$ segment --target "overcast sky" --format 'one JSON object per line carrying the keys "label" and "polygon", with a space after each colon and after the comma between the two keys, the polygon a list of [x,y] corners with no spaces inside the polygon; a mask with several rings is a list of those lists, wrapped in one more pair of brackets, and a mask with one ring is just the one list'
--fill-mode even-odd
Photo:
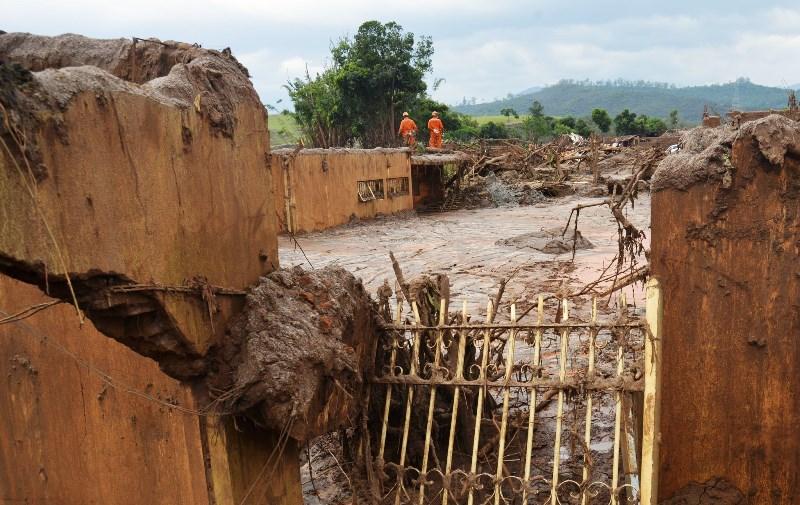
{"label": "overcast sky", "polygon": [[336,0],[315,2],[308,0],[194,0],[190,1],[140,0],[133,2],[106,0],[0,0],[0,29],[51,35],[69,32],[102,38],[139,36],[195,42],[209,48],[231,47],[235,55],[249,68],[262,101],[283,108],[288,99],[283,86],[289,78],[303,75],[307,66],[312,73],[325,67],[331,42],[353,33],[364,20],[397,21],[408,31],[434,37],[434,70],[429,79],[446,79],[433,96],[450,104],[475,96],[480,102],[564,79],[640,79],[688,85],[730,81],[744,75],[761,84],[785,86],[800,82],[800,2],[692,0],[650,2],[478,0],[397,0],[390,2],[371,0]]}

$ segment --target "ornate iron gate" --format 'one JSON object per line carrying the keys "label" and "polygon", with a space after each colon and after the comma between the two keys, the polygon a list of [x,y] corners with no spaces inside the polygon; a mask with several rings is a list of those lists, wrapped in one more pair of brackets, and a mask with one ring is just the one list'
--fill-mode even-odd
{"label": "ornate iron gate", "polygon": [[[377,465],[385,504],[588,504],[653,503],[657,449],[657,354],[660,295],[656,281],[648,284],[647,321],[629,315],[624,299],[615,317],[599,318],[595,301],[583,321],[569,316],[573,306],[566,300],[545,302],[543,297],[521,314],[512,303],[507,321],[496,321],[491,300],[481,323],[472,322],[464,304],[460,315],[447,317],[449,300],[441,300],[438,326],[422,326],[416,301],[406,314],[402,301],[397,302],[395,322],[379,356],[372,389],[372,411],[380,416]],[[548,323],[545,314],[555,310],[556,318]]]}

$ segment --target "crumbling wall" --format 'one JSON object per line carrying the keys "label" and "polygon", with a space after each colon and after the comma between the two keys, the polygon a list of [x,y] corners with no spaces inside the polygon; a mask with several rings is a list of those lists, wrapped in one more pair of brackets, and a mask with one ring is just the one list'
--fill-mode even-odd
{"label": "crumbling wall", "polygon": [[[155,362],[143,357],[97,331],[90,322],[80,326],[73,310],[66,304],[52,307],[18,323],[0,325],[0,375],[3,379],[0,397],[0,495],[7,503],[37,503],[127,505],[142,504],[204,505],[209,503],[201,438],[201,427],[197,417],[171,409],[168,404],[191,410],[198,408],[190,387],[164,375]],[[0,275],[0,318],[49,300],[37,287]],[[144,392],[164,404],[127,392],[129,388]],[[109,374],[114,380],[110,383],[102,374]]]}
{"label": "crumbling wall", "polygon": [[[321,149],[281,150],[273,153],[271,159],[276,207],[275,211],[283,229],[295,232],[307,232],[320,230],[347,223],[353,219],[369,219],[381,214],[386,215],[412,209],[410,154],[407,149]],[[358,192],[358,181],[382,180],[384,187],[384,196],[373,200],[361,201]],[[390,194],[387,178],[409,178],[409,191],[403,194]]]}
{"label": "crumbling wall", "polygon": [[[0,373],[16,381],[0,393],[0,425],[14,437],[0,437],[0,490],[11,501],[70,503],[268,503],[298,505],[301,501],[296,442],[277,433],[208,409],[209,395],[202,380],[208,369],[210,349],[218,349],[229,320],[244,307],[246,288],[277,267],[277,224],[272,197],[266,114],[242,66],[229,54],[171,42],[95,41],[72,35],[52,38],[0,33],[0,249],[0,318],[36,301],[28,294],[34,285],[54,299],[72,302],[72,291],[86,320],[81,328],[76,310],[66,305],[48,306],[33,318],[0,324]],[[62,346],[75,354],[59,356],[41,351],[40,345]],[[103,391],[95,376],[122,385]],[[20,337],[29,326],[36,336]],[[266,478],[264,461],[273,461]]]}
{"label": "crumbling wall", "polygon": [[[187,294],[154,290],[112,293],[108,288],[130,285],[184,286],[194,279],[194,285],[241,290],[277,266],[277,225],[270,188],[272,183],[268,163],[269,141],[265,112],[243,68],[229,55],[180,44],[149,42],[143,56],[161,62],[162,68],[142,70],[154,78],[141,85],[92,66],[51,67],[31,74],[15,66],[12,76],[2,82],[0,98],[10,125],[1,137],[5,145],[0,157],[0,272],[38,285],[60,298],[70,298],[63,273],[69,272],[84,309],[103,331],[143,354],[158,359],[174,377],[188,377],[198,372],[192,367],[170,367],[189,357],[201,358],[213,338],[221,336],[227,318],[242,306],[243,296],[217,294],[211,301]],[[132,47],[130,41],[95,41],[75,36],[45,38],[21,34],[0,35],[0,60],[34,65],[101,64],[128,78]],[[5,64],[0,74],[8,74],[13,64]],[[174,60],[181,60],[166,71],[164,67]],[[38,162],[25,154],[36,151]]]}
{"label": "crumbling wall", "polygon": [[800,124],[783,116],[773,115],[744,125],[737,131],[698,129],[687,140],[688,150],[682,155],[667,156],[653,178],[651,270],[664,289],[660,486],[660,501],[679,498],[695,483],[724,479],[726,496],[747,498],[747,503],[795,504],[800,483],[800,444],[792,435],[800,425],[800,383],[793,379],[800,371],[800,274],[797,257],[800,252]]}

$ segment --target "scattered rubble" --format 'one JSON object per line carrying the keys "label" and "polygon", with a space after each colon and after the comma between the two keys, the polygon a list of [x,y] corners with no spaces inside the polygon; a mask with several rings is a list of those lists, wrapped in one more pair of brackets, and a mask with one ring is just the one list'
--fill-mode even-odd
{"label": "scattered rubble", "polygon": [[716,179],[723,179],[725,175],[731,168],[730,160],[732,143],[736,134],[735,130],[724,127],[714,128],[698,127],[691,130],[684,135],[681,142],[682,149],[661,161],[651,181],[651,188],[656,191],[669,187],[683,190],[698,182],[709,178]]}

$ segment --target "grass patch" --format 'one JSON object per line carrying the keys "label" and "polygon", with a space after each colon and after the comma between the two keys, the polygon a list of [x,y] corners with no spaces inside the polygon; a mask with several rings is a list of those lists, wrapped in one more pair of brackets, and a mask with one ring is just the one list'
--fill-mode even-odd
{"label": "grass patch", "polygon": [[295,120],[293,115],[287,114],[274,113],[269,115],[268,120],[268,126],[270,134],[270,144],[273,146],[287,144],[296,144],[302,136],[299,126]]}

